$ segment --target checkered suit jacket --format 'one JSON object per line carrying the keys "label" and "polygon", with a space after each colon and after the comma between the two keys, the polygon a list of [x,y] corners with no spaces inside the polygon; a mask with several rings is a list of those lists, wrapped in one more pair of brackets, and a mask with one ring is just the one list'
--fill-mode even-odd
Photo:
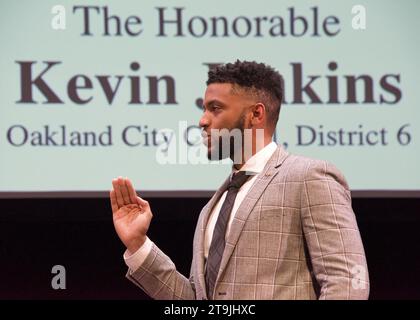
{"label": "checkered suit jacket", "polygon": [[202,210],[199,217],[193,243],[193,259],[189,279],[180,274],[171,260],[154,243],[151,252],[138,270],[128,270],[127,277],[140,287],[150,296],[155,299],[367,299],[369,292],[369,283],[367,267],[363,246],[354,214],[352,209],[349,189],[344,177],[334,166],[326,162],[288,154],[285,150],[279,147],[256,180],[238,209],[231,226],[212,298],[206,295],[204,272],[205,268],[204,247],[204,235],[208,219],[212,208],[225,190],[228,183],[228,178]]}

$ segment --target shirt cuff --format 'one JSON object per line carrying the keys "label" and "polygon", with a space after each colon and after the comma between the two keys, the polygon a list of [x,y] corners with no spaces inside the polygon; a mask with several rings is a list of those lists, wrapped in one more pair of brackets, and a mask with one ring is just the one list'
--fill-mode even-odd
{"label": "shirt cuff", "polygon": [[127,249],[124,253],[123,257],[126,264],[131,270],[136,271],[143,263],[152,249],[153,242],[147,237],[145,242],[137,251],[130,255],[130,253]]}

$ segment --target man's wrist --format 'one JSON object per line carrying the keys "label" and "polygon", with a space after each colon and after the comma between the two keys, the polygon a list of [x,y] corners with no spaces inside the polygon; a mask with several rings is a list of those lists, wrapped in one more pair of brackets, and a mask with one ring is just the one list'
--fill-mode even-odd
{"label": "man's wrist", "polygon": [[138,251],[143,245],[146,241],[147,237],[145,235],[143,238],[137,239],[133,241],[129,244],[126,247],[130,255],[131,255]]}
{"label": "man's wrist", "polygon": [[123,256],[125,261],[125,262],[130,269],[134,271],[138,269],[144,262],[152,250],[153,243],[150,239],[146,237],[146,240],[140,248],[136,251],[131,254],[127,249]]}

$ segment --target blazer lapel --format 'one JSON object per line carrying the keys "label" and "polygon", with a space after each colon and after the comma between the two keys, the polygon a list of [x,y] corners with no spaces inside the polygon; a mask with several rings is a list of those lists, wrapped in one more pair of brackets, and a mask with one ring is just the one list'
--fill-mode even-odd
{"label": "blazer lapel", "polygon": [[205,270],[204,265],[204,244],[206,227],[211,213],[214,206],[227,188],[230,178],[228,177],[202,210],[199,219],[197,226],[197,230],[198,234],[197,236],[197,240],[195,244],[194,253],[196,254],[195,265],[199,277],[198,281],[203,289],[203,295],[207,292],[205,284],[204,271]]}
{"label": "blazer lapel", "polygon": [[278,173],[278,168],[283,162],[287,158],[288,154],[283,148],[279,146],[266,165],[264,169],[259,175],[243,201],[242,202],[237,211],[233,220],[227,240],[225,250],[223,254],[219,271],[217,282],[223,273],[237,243],[245,223],[256,203],[272,180]]}

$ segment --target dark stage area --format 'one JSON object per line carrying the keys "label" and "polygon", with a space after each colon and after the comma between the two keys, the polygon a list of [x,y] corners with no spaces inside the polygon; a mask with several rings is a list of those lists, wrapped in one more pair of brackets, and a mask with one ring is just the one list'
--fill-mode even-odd
{"label": "dark stage area", "polygon": [[[125,278],[126,267],[122,258],[124,248],[113,229],[109,200],[105,198],[96,199],[1,199],[0,230],[0,299],[149,299],[143,292]],[[370,299],[420,299],[420,199],[382,198],[354,198],[353,206],[364,243],[368,263],[371,285]],[[148,198],[154,215],[149,233],[151,239],[172,258],[181,274],[188,275],[192,256],[192,240],[196,222],[201,209],[209,199],[206,198]],[[51,286],[51,280],[54,275],[50,271],[54,265],[63,265],[66,270],[66,290],[54,290]]]}

